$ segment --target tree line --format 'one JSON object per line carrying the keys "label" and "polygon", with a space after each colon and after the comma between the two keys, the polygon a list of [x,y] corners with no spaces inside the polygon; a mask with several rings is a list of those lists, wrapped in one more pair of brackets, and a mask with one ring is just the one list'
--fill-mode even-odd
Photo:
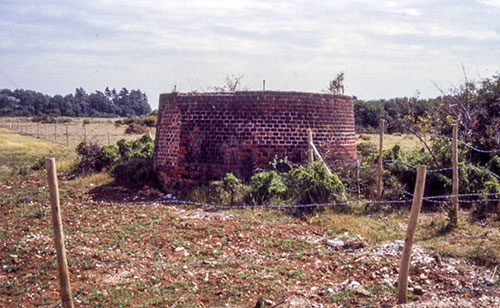
{"label": "tree line", "polygon": [[107,86],[104,92],[98,91],[89,94],[82,87],[75,89],[75,94],[59,95],[52,96],[31,90],[19,89],[14,90],[6,89],[0,89],[0,116],[54,116],[81,117],[115,117],[138,116],[149,114],[151,110],[146,94],[140,90],[130,90],[123,88],[119,91],[113,88],[111,91]]}
{"label": "tree line", "polygon": [[[354,103],[356,130],[377,130],[379,119],[385,119],[388,124],[388,133],[397,132],[410,133],[420,136],[435,134],[450,136],[452,124],[458,124],[462,140],[472,145],[486,149],[498,149],[500,145],[500,74],[477,81],[472,81],[465,78],[465,82],[461,85],[448,91],[441,90],[442,95],[436,98],[427,99],[409,98],[399,98],[364,101],[357,99]],[[491,154],[477,154],[479,160],[484,161],[490,158]]]}

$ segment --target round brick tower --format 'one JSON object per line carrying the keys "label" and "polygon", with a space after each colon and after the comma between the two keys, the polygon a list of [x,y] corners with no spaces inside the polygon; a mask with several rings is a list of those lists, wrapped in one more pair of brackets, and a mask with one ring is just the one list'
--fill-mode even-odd
{"label": "round brick tower", "polygon": [[293,92],[244,91],[227,93],[173,93],[160,95],[154,155],[154,168],[164,189],[178,189],[206,183],[220,179],[228,172],[233,172],[237,177],[248,179],[255,168],[265,168],[270,160],[276,155],[281,158],[286,156],[291,161],[297,163],[304,162],[307,156],[308,129],[312,130],[314,143],[331,158],[341,161],[350,161],[356,159],[355,131],[353,106],[350,96]]}

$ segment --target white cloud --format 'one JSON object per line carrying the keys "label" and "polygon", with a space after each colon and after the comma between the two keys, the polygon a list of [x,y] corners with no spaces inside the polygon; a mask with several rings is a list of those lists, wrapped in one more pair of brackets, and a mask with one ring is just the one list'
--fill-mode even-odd
{"label": "white cloud", "polygon": [[[157,93],[170,90],[176,83],[181,90],[191,90],[221,83],[226,73],[245,73],[244,83],[250,88],[260,88],[262,79],[266,79],[270,88],[296,90],[320,91],[336,71],[346,70],[346,87],[362,97],[410,95],[419,87],[426,96],[437,94],[429,80],[441,81],[461,75],[461,63],[492,73],[500,66],[500,37],[500,2],[491,0],[442,2],[426,1],[328,1],[324,0],[276,1],[241,0],[215,1],[188,0],[184,1],[47,1],[43,3],[3,0],[0,5],[0,68],[21,86],[51,93],[71,90],[80,85],[101,89],[108,85],[115,86],[142,87],[155,105]],[[11,84],[0,76],[0,88]]]}

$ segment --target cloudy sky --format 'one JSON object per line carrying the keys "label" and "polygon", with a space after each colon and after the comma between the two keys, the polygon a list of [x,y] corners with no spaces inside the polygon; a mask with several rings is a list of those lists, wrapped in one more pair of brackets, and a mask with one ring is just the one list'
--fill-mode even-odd
{"label": "cloudy sky", "polygon": [[227,74],[244,75],[242,85],[249,90],[260,90],[265,78],[266,89],[317,92],[325,91],[329,80],[341,71],[345,72],[346,93],[364,99],[419,95],[424,98],[440,95],[433,81],[444,89],[460,84],[464,77],[462,66],[470,80],[489,77],[500,72],[500,0],[424,1],[265,0],[187,0],[87,1],[48,0],[42,1],[0,0],[0,88],[19,88],[32,89],[53,95],[71,93],[80,86],[88,91],[103,90],[106,86],[140,89],[146,92],[153,107],[157,106],[158,94],[172,90],[175,84],[179,91],[204,91],[222,85]]}

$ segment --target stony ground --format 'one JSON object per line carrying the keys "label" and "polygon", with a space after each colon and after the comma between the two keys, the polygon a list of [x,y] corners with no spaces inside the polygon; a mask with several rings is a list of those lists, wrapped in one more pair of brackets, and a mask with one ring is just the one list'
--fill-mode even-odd
{"label": "stony ground", "polygon": [[[148,188],[136,193],[117,187],[98,188],[73,186],[64,178],[60,178],[61,193],[64,198],[62,211],[73,294],[77,307],[214,307],[391,307],[396,303],[398,269],[402,246],[400,241],[371,245],[364,239],[354,234],[333,234],[325,228],[295,217],[284,222],[261,218],[257,210],[250,218],[245,218],[236,211],[215,212],[194,208],[168,206],[152,202],[130,205],[111,205],[101,201],[157,199],[159,193]],[[0,307],[54,307],[59,305],[58,284],[46,184],[43,172],[22,177],[13,177],[1,187],[0,196],[1,246]],[[413,251],[410,275],[408,307],[500,307],[500,287],[491,270],[469,264],[463,260],[434,255],[418,246]]]}

